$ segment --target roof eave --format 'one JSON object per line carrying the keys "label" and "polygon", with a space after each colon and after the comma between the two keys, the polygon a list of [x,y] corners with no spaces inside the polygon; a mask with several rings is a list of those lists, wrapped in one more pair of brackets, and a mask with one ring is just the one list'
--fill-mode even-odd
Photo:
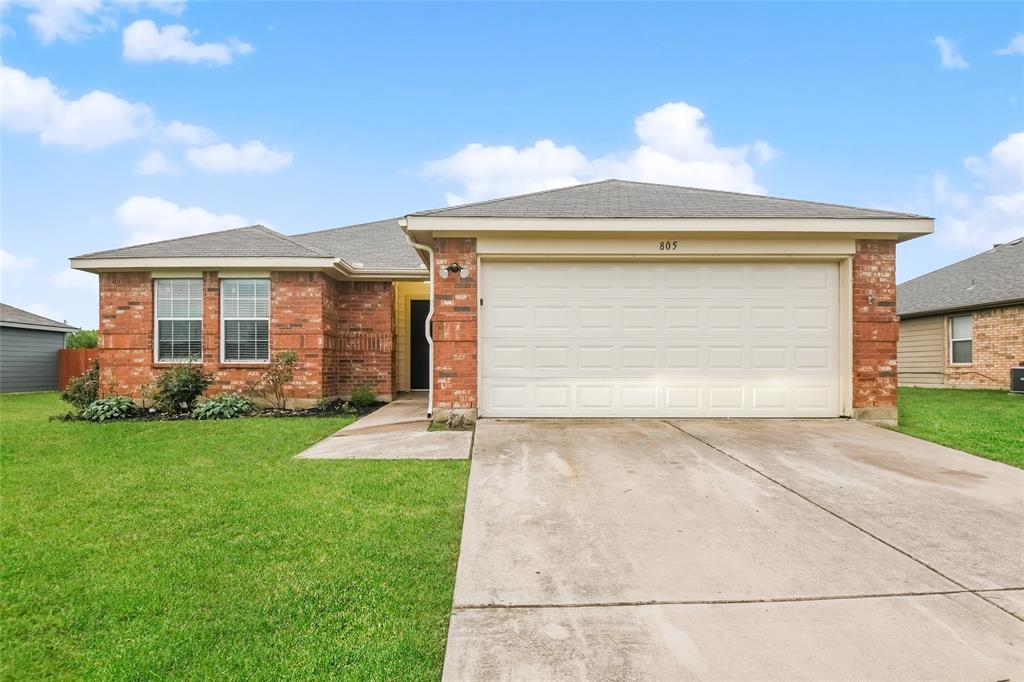
{"label": "roof eave", "polygon": [[573,218],[432,216],[409,215],[398,222],[409,233],[506,233],[525,232],[534,233],[557,232],[681,233],[688,232],[715,233],[815,233],[880,235],[902,241],[934,232],[934,220],[930,218],[904,217],[840,218],[769,218],[745,217],[685,218]]}
{"label": "roof eave", "polygon": [[286,270],[328,270],[334,267],[336,259],[329,257],[175,257],[165,258],[70,258],[70,268],[93,273],[124,271],[173,270],[214,270],[237,269]]}
{"label": "roof eave", "polygon": [[989,309],[1017,305],[1024,305],[1024,297],[958,306],[940,308],[931,310],[918,311],[907,313],[896,313],[900,319],[908,319],[951,314],[955,313]]}
{"label": "roof eave", "polygon": [[16,322],[10,321],[0,320],[0,327],[8,327],[47,331],[69,333],[76,331],[80,331],[80,328],[66,325],[46,325]]}

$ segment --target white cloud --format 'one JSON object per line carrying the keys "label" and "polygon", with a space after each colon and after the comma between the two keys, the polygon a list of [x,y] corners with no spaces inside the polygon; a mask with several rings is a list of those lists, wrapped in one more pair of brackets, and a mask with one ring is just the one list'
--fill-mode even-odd
{"label": "white cloud", "polygon": [[1024,236],[1024,132],[1014,132],[996,144],[984,158],[970,157],[964,160],[965,168],[976,178],[972,192],[953,192],[943,175],[937,175],[934,184],[934,199],[947,214],[939,219],[937,232],[946,243],[981,249]]}
{"label": "white cloud", "polygon": [[136,163],[135,174],[140,175],[176,174],[181,170],[167,158],[163,152],[159,150],[152,150]]}
{"label": "white cloud", "polygon": [[955,42],[943,36],[938,36],[934,38],[933,42],[938,48],[942,67],[946,69],[966,69],[969,65],[959,51]]}
{"label": "white cloud", "polygon": [[78,270],[71,269],[70,267],[65,267],[51,278],[52,283],[56,286],[63,289],[83,289],[89,287],[94,287],[98,284],[96,275]]}
{"label": "white cloud", "polygon": [[1007,46],[995,52],[998,55],[1024,55],[1024,33],[1016,33]]}
{"label": "white cloud", "polygon": [[199,207],[182,207],[174,203],[158,197],[133,196],[120,204],[115,211],[116,220],[127,232],[125,244],[138,244],[239,227],[252,224],[246,218],[233,214],[216,214]]}
{"label": "white cloud", "polygon": [[94,90],[75,100],[65,99],[51,81],[43,77],[35,78],[20,70],[0,65],[0,119],[3,125],[17,132],[37,134],[41,142],[85,149],[98,149],[115,143],[142,137],[152,128],[154,119],[152,110],[146,104],[129,102],[104,91]]}
{"label": "white cloud", "polygon": [[237,147],[227,143],[187,149],[187,160],[194,166],[209,172],[222,173],[235,172],[268,173],[283,168],[291,164],[293,157],[292,153],[273,150],[268,148],[260,141],[254,140]]}
{"label": "white cloud", "polygon": [[170,14],[180,14],[184,6],[184,0],[118,0],[114,2],[103,2],[103,0],[13,0],[12,4],[28,8],[26,19],[44,45],[57,41],[76,42],[92,34],[115,28],[118,23],[117,18],[118,10],[125,9],[133,12],[143,7],[154,8]]}
{"label": "white cloud", "polygon": [[425,176],[461,183],[461,191],[446,193],[447,203],[452,204],[560,187],[611,177],[633,180],[693,186],[763,194],[764,190],[756,181],[752,163],[765,163],[776,157],[779,152],[761,139],[747,146],[723,147],[717,145],[700,109],[682,101],[663,105],[638,117],[633,124],[640,144],[636,148],[622,153],[611,154],[591,160],[574,146],[560,146],[546,138],[524,148],[470,144],[449,157],[429,162],[423,167]]}
{"label": "white cloud", "polygon": [[34,268],[36,262],[33,258],[25,256],[18,256],[0,248],[0,274],[13,279],[18,279],[26,272]]}
{"label": "white cloud", "polygon": [[174,143],[195,146],[212,144],[218,140],[217,133],[207,128],[178,121],[173,121],[168,124],[159,127],[154,134],[156,141],[163,143]]}
{"label": "white cloud", "polygon": [[177,61],[193,64],[204,62],[222,65],[230,63],[235,55],[245,55],[252,52],[252,45],[233,38],[221,43],[197,43],[192,39],[196,33],[185,26],[177,24],[158,27],[152,20],[138,20],[127,26],[123,32],[123,55],[127,60],[140,62]]}

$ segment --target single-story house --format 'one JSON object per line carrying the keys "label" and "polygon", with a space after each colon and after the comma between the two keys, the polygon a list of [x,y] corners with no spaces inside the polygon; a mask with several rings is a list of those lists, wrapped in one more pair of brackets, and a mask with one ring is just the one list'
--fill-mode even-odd
{"label": "single-story house", "polygon": [[65,338],[67,334],[78,330],[78,328],[8,305],[0,303],[0,393],[56,390],[58,386],[58,358],[57,351],[65,347]]}
{"label": "single-story house", "polygon": [[295,349],[301,362],[290,396],[297,402],[347,394],[354,386],[367,385],[385,399],[407,389],[429,389],[431,416],[442,420],[453,411],[488,417],[653,416],[896,418],[895,244],[933,231],[933,219],[916,215],[702,189],[610,180],[418,213],[391,220],[287,236],[256,226],[73,257],[71,267],[100,274],[100,360],[106,387],[112,379],[120,391],[135,395],[162,368],[196,355],[217,378],[217,390],[234,390],[260,374],[275,351]]}
{"label": "single-story house", "polygon": [[898,347],[899,384],[906,386],[947,386],[973,388],[1010,388],[1010,368],[1024,361],[1024,238],[997,245],[985,252],[906,282],[897,287],[897,311],[900,317],[900,335]]}

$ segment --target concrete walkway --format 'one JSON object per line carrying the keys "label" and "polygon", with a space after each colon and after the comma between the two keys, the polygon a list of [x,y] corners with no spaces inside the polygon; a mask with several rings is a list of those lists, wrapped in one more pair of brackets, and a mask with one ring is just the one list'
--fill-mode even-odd
{"label": "concrete walkway", "polygon": [[1021,679],[1024,668],[1024,471],[864,424],[845,421],[482,420],[478,425],[444,672],[445,680],[960,679]]}
{"label": "concrete walkway", "polygon": [[394,401],[359,419],[297,455],[300,459],[465,459],[469,457],[474,433],[466,431],[426,431],[431,422],[426,418],[427,396],[425,392],[400,394]]}

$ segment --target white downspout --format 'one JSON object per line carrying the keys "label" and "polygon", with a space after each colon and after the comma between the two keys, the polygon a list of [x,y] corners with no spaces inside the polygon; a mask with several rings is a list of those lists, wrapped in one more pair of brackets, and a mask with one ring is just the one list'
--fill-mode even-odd
{"label": "white downspout", "polygon": [[429,257],[429,309],[425,324],[425,335],[428,342],[429,366],[428,405],[427,414],[428,418],[432,417],[433,395],[434,346],[431,331],[431,325],[434,308],[434,253],[432,247],[412,241],[410,234],[406,233],[406,239],[413,248],[427,253]]}

